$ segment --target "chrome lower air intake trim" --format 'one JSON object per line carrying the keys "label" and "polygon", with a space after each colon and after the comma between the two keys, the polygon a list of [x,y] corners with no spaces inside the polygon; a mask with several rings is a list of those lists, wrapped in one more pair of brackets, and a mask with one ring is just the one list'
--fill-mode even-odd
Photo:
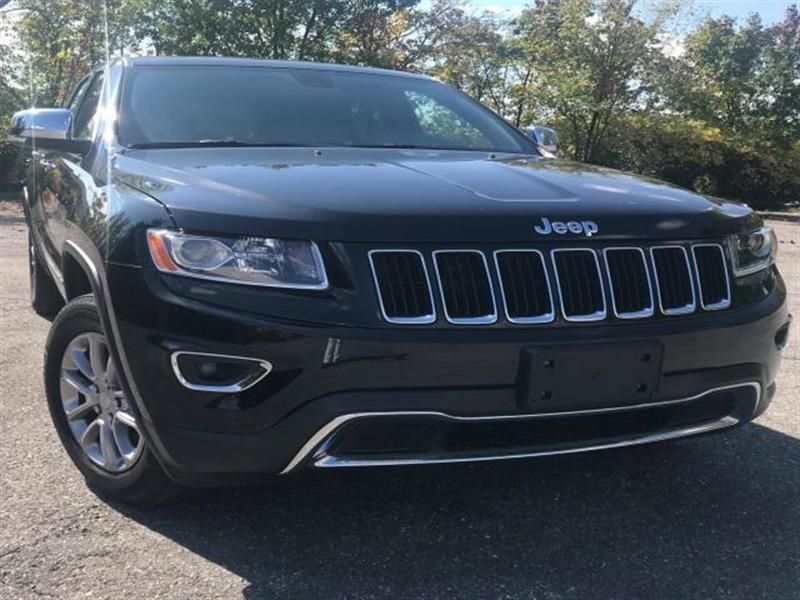
{"label": "chrome lower air intake trim", "polygon": [[416,416],[426,416],[445,420],[470,422],[552,418],[632,411],[690,402],[718,392],[742,388],[752,388],[755,392],[754,413],[761,401],[762,387],[759,382],[754,381],[713,388],[690,397],[629,406],[546,413],[478,416],[460,416],[434,411],[397,411],[350,413],[336,417],[321,428],[305,443],[280,474],[288,474],[311,456],[316,467],[337,467],[380,466],[476,462],[566,454],[621,447],[679,438],[730,427],[739,423],[739,419],[728,416],[706,423],[636,436],[628,439],[571,448],[510,454],[483,455],[466,457],[409,458],[365,459],[341,459],[325,454],[326,447],[337,431],[347,423],[359,419]]}

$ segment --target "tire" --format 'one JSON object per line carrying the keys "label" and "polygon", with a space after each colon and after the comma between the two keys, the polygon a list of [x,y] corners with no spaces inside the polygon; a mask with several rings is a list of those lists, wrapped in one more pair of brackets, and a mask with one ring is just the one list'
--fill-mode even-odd
{"label": "tire", "polygon": [[60,293],[38,254],[31,234],[29,229],[28,236],[30,293],[31,305],[36,314],[48,320],[52,321],[64,304]]}
{"label": "tire", "polygon": [[172,499],[179,489],[164,472],[136,421],[120,384],[114,363],[108,352],[108,343],[103,332],[94,298],[90,294],[72,300],[59,312],[53,323],[47,340],[44,369],[45,390],[50,413],[61,442],[73,462],[83,475],[88,486],[100,495],[131,504],[156,505]]}

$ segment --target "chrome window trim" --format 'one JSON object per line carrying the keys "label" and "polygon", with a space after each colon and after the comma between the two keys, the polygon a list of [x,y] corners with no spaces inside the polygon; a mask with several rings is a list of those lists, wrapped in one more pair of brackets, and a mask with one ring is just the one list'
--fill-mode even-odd
{"label": "chrome window trim", "polygon": [[[518,324],[526,324],[549,323],[555,320],[555,304],[549,275],[545,258],[542,252],[536,249],[520,249],[513,248],[509,249],[495,250],[493,253],[493,258],[500,287],[500,293],[506,319],[511,323]],[[533,253],[538,255],[544,272],[550,304],[550,312],[534,317],[517,317],[513,318],[509,315],[504,286],[504,282],[500,268],[498,256],[506,253]]]}
{"label": "chrome window trim", "polygon": [[[610,293],[613,313],[617,318],[624,319],[636,319],[647,318],[653,316],[655,312],[655,303],[654,299],[650,272],[646,256],[642,248],[633,246],[622,246],[618,247],[607,247],[603,249],[603,255]],[[621,313],[617,309],[613,282],[608,261],[608,252],[632,250],[638,251],[642,259],[642,264],[645,270],[650,300],[650,304],[648,308],[638,311]]]}
{"label": "chrome window trim", "polygon": [[[662,314],[669,316],[686,314],[690,314],[696,310],[696,296],[695,287],[692,274],[692,266],[689,260],[688,254],[684,246],[672,244],[673,245],[664,245],[652,246],[649,249],[653,271],[653,277],[658,298],[659,309]],[[692,302],[681,307],[670,309],[664,309],[662,299],[659,281],[658,270],[655,259],[655,252],[658,250],[666,250],[668,249],[678,249],[682,251],[686,265],[692,297]]]}
{"label": "chrome window trim", "polygon": [[[557,248],[550,251],[553,270],[555,275],[560,307],[562,315],[566,321],[573,322],[586,322],[597,321],[605,319],[607,315],[607,301],[605,291],[605,283],[603,280],[602,271],[599,262],[598,256],[596,251],[590,248],[582,247],[583,248],[570,247],[568,248]],[[577,252],[588,252],[592,254],[596,267],[601,290],[601,295],[603,302],[603,307],[602,311],[580,315],[567,316],[564,306],[563,293],[556,261],[556,255],[560,252]]]}
{"label": "chrome window trim", "polygon": [[753,415],[761,402],[763,390],[760,382],[751,381],[712,388],[689,397],[636,405],[547,413],[475,416],[459,416],[437,411],[397,411],[348,413],[334,418],[313,434],[279,474],[284,475],[294,470],[311,455],[315,458],[314,466],[321,467],[352,466],[378,466],[467,462],[477,462],[583,452],[608,448],[621,447],[688,436],[735,425],[740,421],[730,415],[705,424],[640,436],[625,440],[575,448],[513,454],[471,457],[443,457],[431,459],[398,459],[351,461],[335,463],[335,458],[324,455],[327,443],[342,426],[351,421],[362,418],[421,416],[461,422],[475,422],[547,418],[630,411],[690,402],[718,392],[745,387],[752,388],[756,393],[753,409]]}
{"label": "chrome window trim", "polygon": [[[436,308],[429,275],[424,255],[418,250],[402,248],[397,249],[391,248],[384,249],[375,249],[368,251],[368,257],[373,280],[378,299],[381,314],[384,320],[389,323],[401,325],[424,324],[430,324],[436,322]],[[394,317],[390,318],[387,314],[383,300],[383,296],[375,269],[373,259],[373,255],[381,253],[408,253],[417,255],[421,262],[426,282],[432,313],[418,317],[398,318]]]}
{"label": "chrome window trim", "polygon": [[[729,307],[731,303],[731,294],[730,281],[727,262],[727,256],[721,244],[715,243],[700,243],[691,245],[694,268],[694,272],[697,282],[701,307],[705,310],[711,311],[724,309]],[[722,259],[726,289],[726,297],[722,300],[718,302],[706,305],[704,301],[702,283],[697,262],[696,248],[709,247],[718,249]]]}
{"label": "chrome window trim", "polygon": [[[491,274],[485,254],[481,251],[476,249],[445,249],[432,251],[433,262],[442,305],[446,320],[450,323],[456,325],[482,325],[495,323],[498,319],[497,303]],[[448,311],[443,289],[439,266],[437,260],[437,256],[441,254],[452,254],[456,253],[474,253],[479,255],[483,262],[489,285],[492,302],[493,312],[489,314],[478,317],[466,318],[451,318]]]}
{"label": "chrome window trim", "polygon": [[[170,359],[172,369],[176,377],[183,387],[195,391],[219,393],[236,393],[244,391],[254,386],[267,376],[273,369],[273,365],[268,361],[261,359],[231,355],[212,353],[188,351],[176,351],[171,354]],[[204,357],[230,359],[258,363],[263,371],[263,373],[251,381],[246,378],[234,384],[226,385],[207,385],[193,384],[187,381],[180,370],[178,363],[178,358],[183,355],[201,356]]]}

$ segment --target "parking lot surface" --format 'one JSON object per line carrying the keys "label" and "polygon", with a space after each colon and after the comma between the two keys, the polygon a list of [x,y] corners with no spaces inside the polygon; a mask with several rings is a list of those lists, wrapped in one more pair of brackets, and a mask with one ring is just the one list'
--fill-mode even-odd
{"label": "parking lot surface", "polygon": [[[19,212],[0,209],[0,597],[5,598],[315,598],[536,599],[781,599],[800,598],[800,322],[796,317],[772,408],[757,422],[724,435],[590,454],[489,464],[381,470],[335,470],[282,479],[266,487],[203,491],[168,507],[144,510],[106,504],[87,490],[59,443],[48,416],[42,389],[42,356],[48,323],[34,315],[28,305],[25,225]],[[800,224],[775,222],[781,242],[779,262],[790,289],[791,312],[800,317]]]}

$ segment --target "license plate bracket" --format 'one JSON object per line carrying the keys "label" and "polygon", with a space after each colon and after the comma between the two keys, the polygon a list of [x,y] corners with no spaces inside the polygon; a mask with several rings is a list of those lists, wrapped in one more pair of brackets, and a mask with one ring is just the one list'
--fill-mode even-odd
{"label": "license plate bracket", "polygon": [[529,346],[522,349],[517,385],[518,400],[524,410],[557,411],[584,408],[600,408],[645,403],[652,400],[657,391],[660,380],[663,346],[659,341],[647,341],[577,344],[557,344]]}

